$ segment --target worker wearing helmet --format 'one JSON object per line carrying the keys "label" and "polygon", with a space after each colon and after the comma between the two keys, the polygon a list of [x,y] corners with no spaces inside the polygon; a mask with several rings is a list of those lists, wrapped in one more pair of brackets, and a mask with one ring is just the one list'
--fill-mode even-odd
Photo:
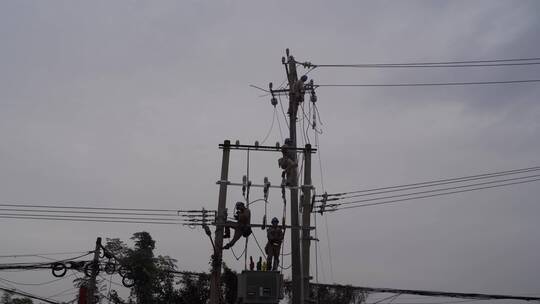
{"label": "worker wearing helmet", "polygon": [[234,233],[233,237],[230,242],[223,247],[223,249],[228,249],[232,247],[242,236],[247,237],[252,233],[250,225],[251,214],[249,209],[245,207],[244,203],[240,202],[237,202],[235,207],[236,211],[234,217],[238,222],[227,222],[226,230],[229,230],[231,226],[234,228]]}
{"label": "worker wearing helmet", "polygon": [[281,249],[281,245],[283,241],[284,237],[284,226],[278,226],[279,221],[275,216],[270,223],[272,224],[267,230],[267,237],[268,241],[265,247],[265,251],[267,255],[267,264],[269,268],[272,267],[271,270],[276,271],[278,270],[279,262],[279,257]]}
{"label": "worker wearing helmet", "polygon": [[294,168],[298,166],[296,159],[296,154],[295,150],[290,148],[295,148],[291,139],[287,138],[281,148],[282,157],[278,159],[278,166],[283,169],[282,174],[282,179],[286,185],[291,185],[294,183],[291,179],[291,174]]}

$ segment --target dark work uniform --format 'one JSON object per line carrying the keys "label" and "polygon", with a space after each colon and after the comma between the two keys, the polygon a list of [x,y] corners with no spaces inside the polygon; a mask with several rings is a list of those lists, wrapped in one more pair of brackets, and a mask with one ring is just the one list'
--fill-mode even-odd
{"label": "dark work uniform", "polygon": [[245,208],[238,214],[238,223],[230,222],[226,222],[234,228],[234,234],[232,240],[228,244],[224,246],[224,249],[227,249],[233,246],[242,236],[247,237],[251,234],[252,231],[250,226],[250,222],[251,214],[249,209]]}
{"label": "dark work uniform", "polygon": [[279,226],[270,226],[267,230],[267,235],[268,241],[265,247],[265,249],[267,256],[267,264],[269,268],[272,267],[272,270],[277,271],[279,263],[279,258],[281,247],[284,237],[284,230]]}

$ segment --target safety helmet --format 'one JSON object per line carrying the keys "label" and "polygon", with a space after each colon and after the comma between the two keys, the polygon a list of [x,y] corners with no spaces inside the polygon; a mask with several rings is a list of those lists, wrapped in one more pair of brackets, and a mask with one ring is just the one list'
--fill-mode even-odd
{"label": "safety helmet", "polygon": [[237,202],[236,205],[236,209],[245,208],[245,206],[243,202]]}
{"label": "safety helmet", "polygon": [[274,224],[275,222],[275,224],[279,223],[279,221],[277,217],[273,217],[275,218],[272,218],[271,223]]}

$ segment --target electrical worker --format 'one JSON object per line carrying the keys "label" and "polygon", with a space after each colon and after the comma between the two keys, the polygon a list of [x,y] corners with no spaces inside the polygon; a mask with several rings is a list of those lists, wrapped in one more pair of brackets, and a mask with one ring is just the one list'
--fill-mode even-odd
{"label": "electrical worker", "polygon": [[241,237],[248,237],[252,232],[250,225],[251,215],[250,210],[245,207],[244,203],[240,202],[237,202],[235,207],[236,209],[236,213],[234,217],[238,222],[232,222],[228,221],[227,223],[225,235],[230,234],[230,232],[228,233],[226,232],[230,231],[230,227],[233,227],[235,231],[232,240],[222,248],[224,249],[228,249],[232,247]]}
{"label": "electrical worker", "polygon": [[294,101],[296,105],[294,108],[290,107],[294,104],[290,103],[289,108],[287,112],[287,114],[296,116],[296,110],[293,114],[293,109],[297,109],[299,103],[303,102],[304,100],[305,88],[305,84],[308,79],[307,75],[303,75],[293,84],[291,88],[291,92],[293,97],[293,101]]}
{"label": "electrical worker", "polygon": [[268,241],[265,247],[265,251],[267,255],[267,267],[273,271],[277,271],[279,263],[279,258],[281,247],[284,237],[284,224],[282,227],[278,226],[279,221],[275,216],[270,223],[272,224],[267,230],[267,237]]}
{"label": "electrical worker", "polygon": [[293,183],[290,179],[290,174],[294,168],[298,166],[298,165],[295,159],[295,155],[296,151],[288,148],[293,148],[292,141],[291,139],[287,138],[281,148],[282,157],[278,159],[278,164],[281,169],[283,169],[282,175],[282,179],[284,180],[286,185],[290,185]]}

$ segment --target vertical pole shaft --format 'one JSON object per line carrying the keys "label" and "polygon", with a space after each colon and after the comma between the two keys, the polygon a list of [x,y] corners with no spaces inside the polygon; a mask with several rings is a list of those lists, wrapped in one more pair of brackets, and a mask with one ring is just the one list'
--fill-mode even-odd
{"label": "vertical pole shaft", "polygon": [[310,249],[311,237],[310,233],[311,207],[311,183],[312,185],[311,176],[311,144],[305,144],[304,165],[304,184],[302,188],[303,193],[302,210],[302,252],[303,274],[303,287],[305,300],[310,297]]}
{"label": "vertical pole shaft", "polygon": [[[302,275],[302,268],[300,246],[299,213],[298,202],[298,170],[296,166],[290,174],[290,178],[291,186],[290,190],[291,196],[291,244],[292,266],[292,304],[303,304]],[[293,56],[289,56],[287,49],[288,64],[289,100],[289,116],[290,138],[293,148],[296,148],[296,120],[298,104],[297,96],[293,90],[298,79],[296,69],[296,65]],[[297,156],[295,151],[293,160],[297,162]]]}
{"label": "vertical pole shaft", "polygon": [[[248,148],[247,152],[247,156],[246,179],[247,186],[246,187],[246,208],[250,209],[249,208],[250,200],[249,201],[250,191],[250,185],[249,187],[250,179],[249,173],[250,171],[250,151]],[[247,270],[247,255],[248,239],[250,238],[246,238],[244,252],[247,254],[244,254],[244,270]]]}
{"label": "vertical pole shaft", "polygon": [[210,304],[219,304],[221,296],[221,278],[222,258],[222,254],[224,227],[227,221],[226,214],[227,184],[228,178],[230,151],[230,141],[225,139],[223,147],[223,153],[221,173],[219,194],[217,216],[216,221],[215,242],[214,240],[215,250],[212,259],[212,269],[210,287]]}
{"label": "vertical pole shaft", "polygon": [[90,304],[95,304],[96,302],[95,295],[97,287],[96,284],[96,278],[98,273],[99,267],[99,257],[101,249],[101,237],[96,238],[96,244],[94,253],[91,276],[89,282],[87,298],[87,303]]}

